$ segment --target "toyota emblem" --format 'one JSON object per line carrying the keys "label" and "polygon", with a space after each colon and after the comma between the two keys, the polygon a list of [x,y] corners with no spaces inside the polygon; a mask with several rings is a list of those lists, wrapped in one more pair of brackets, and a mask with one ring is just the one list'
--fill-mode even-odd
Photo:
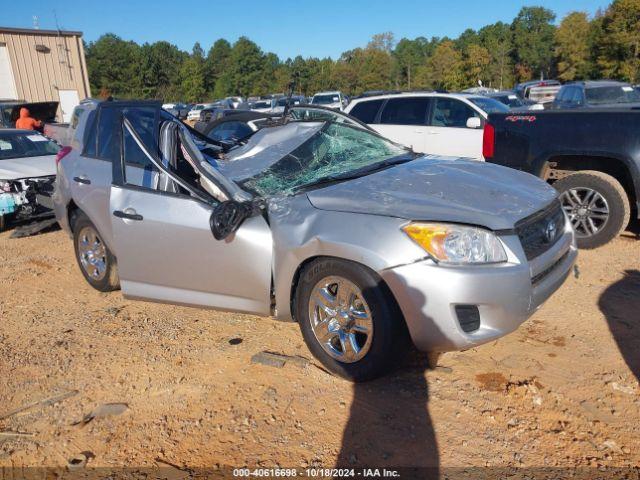
{"label": "toyota emblem", "polygon": [[546,226],[544,232],[545,239],[547,243],[550,243],[556,238],[557,228],[555,223],[552,219]]}

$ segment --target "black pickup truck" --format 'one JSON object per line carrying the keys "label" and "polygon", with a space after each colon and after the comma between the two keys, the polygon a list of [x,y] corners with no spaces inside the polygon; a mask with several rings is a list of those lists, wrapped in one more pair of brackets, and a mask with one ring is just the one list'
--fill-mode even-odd
{"label": "black pickup truck", "polygon": [[612,240],[626,227],[632,214],[637,218],[640,214],[640,109],[550,111],[491,114],[484,128],[483,155],[486,161],[529,172],[549,182],[560,192],[563,206],[571,221],[576,232],[578,244],[580,248],[596,248]]}

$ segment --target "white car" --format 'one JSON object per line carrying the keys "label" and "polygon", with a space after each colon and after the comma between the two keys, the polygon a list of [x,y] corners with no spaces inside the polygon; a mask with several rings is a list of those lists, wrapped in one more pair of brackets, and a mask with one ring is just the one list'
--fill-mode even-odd
{"label": "white car", "polygon": [[482,153],[483,128],[489,113],[498,112],[508,112],[509,108],[497,100],[479,95],[455,94],[428,92],[408,92],[367,97],[355,99],[348,105],[345,112],[367,124],[382,135],[396,142],[407,146],[420,153],[460,157],[483,160]]}
{"label": "white car", "polygon": [[345,96],[339,91],[329,91],[327,92],[320,92],[315,94],[311,99],[310,104],[320,106],[337,110],[344,111],[345,107],[347,106],[348,102]]}
{"label": "white car", "polygon": [[214,105],[210,103],[206,103],[204,104],[198,104],[194,105],[192,109],[188,112],[187,116],[187,120],[194,121],[196,121],[200,119],[200,114],[203,109],[211,106]]}
{"label": "white car", "polygon": [[[0,129],[0,232],[8,227],[11,222],[18,221],[32,220],[53,216],[51,198],[56,172],[56,157],[61,149],[56,143],[36,131],[13,129]],[[63,152],[67,152],[69,148],[64,146]]]}

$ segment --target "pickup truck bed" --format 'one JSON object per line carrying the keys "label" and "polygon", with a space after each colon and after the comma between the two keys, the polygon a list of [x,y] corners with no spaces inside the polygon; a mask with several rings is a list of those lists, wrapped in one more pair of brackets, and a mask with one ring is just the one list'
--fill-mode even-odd
{"label": "pickup truck bed", "polygon": [[483,145],[483,155],[487,162],[499,164],[528,172],[546,180],[560,191],[564,209],[569,216],[576,231],[579,245],[583,248],[595,248],[608,242],[626,228],[631,213],[637,217],[640,211],[640,109],[587,109],[581,110],[491,114],[485,127]]}

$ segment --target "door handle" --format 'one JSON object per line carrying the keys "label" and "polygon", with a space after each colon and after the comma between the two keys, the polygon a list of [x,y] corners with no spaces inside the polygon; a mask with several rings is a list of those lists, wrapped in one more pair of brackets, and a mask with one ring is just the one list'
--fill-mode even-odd
{"label": "door handle", "polygon": [[429,129],[428,134],[432,135],[436,135],[440,133],[438,131],[430,130]]}
{"label": "door handle", "polygon": [[124,210],[126,211],[117,210],[113,211],[113,215],[116,217],[124,219],[139,221],[143,221],[143,216],[138,214],[137,213],[134,209],[128,208]]}
{"label": "door handle", "polygon": [[80,176],[78,177],[74,177],[73,179],[76,183],[85,184],[91,184],[91,180],[89,179],[85,176]]}

